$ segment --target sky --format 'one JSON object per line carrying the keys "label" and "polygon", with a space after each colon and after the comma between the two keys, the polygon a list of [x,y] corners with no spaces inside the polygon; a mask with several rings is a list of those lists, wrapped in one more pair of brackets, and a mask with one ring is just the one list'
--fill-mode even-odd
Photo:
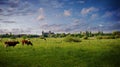
{"label": "sky", "polygon": [[11,32],[14,34],[41,34],[42,31],[51,31],[57,33],[77,33],[81,31],[90,31],[94,32],[101,31],[105,32],[120,31],[120,0],[0,0],[0,34],[8,33]]}

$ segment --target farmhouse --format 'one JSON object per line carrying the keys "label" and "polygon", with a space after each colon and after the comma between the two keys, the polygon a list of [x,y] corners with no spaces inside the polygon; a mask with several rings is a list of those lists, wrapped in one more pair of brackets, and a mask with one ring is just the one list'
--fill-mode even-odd
{"label": "farmhouse", "polygon": [[56,34],[55,33],[50,31],[48,32],[46,32],[42,31],[42,36],[47,37],[52,34]]}

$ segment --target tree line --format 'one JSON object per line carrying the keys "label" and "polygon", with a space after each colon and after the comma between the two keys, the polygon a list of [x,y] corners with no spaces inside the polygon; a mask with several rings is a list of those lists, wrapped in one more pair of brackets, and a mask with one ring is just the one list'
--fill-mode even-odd
{"label": "tree line", "polygon": [[48,38],[52,37],[56,38],[60,38],[68,36],[77,37],[81,38],[84,37],[88,37],[101,36],[120,36],[120,31],[114,31],[111,33],[103,33],[103,31],[98,31],[97,33],[93,33],[90,31],[84,31],[86,32],[73,33],[60,33],[52,34],[44,35],[40,35],[40,37],[44,37]]}
{"label": "tree line", "polygon": [[81,38],[84,37],[92,37],[97,36],[95,37],[104,36],[111,36],[118,37],[119,39],[120,35],[120,31],[114,31],[111,33],[103,33],[103,31],[98,31],[97,33],[93,33],[90,31],[84,31],[86,32],[72,33],[58,33],[54,34],[42,35],[38,35],[28,34],[30,35],[26,34],[21,34],[15,35],[11,33],[7,34],[9,33],[4,34],[0,34],[0,38],[18,38],[22,37],[31,38],[39,38],[37,37],[44,38],[60,38],[68,36],[77,37]]}

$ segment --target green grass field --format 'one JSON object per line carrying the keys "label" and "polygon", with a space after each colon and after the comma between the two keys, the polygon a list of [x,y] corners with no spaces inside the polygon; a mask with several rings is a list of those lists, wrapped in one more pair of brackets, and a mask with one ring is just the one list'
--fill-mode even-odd
{"label": "green grass field", "polygon": [[[28,45],[22,46],[22,44],[21,43],[14,47],[9,47],[5,48],[4,45],[4,41],[8,40],[4,38],[2,42],[0,42],[0,67],[120,67],[120,39],[103,39],[99,40],[95,39],[87,40],[82,40],[82,42],[76,42],[78,43],[72,42],[64,42],[62,38],[48,38],[47,41],[37,38],[33,38],[29,40],[31,40],[33,44],[33,46],[26,46]],[[20,41],[22,40],[20,39],[16,39]]]}

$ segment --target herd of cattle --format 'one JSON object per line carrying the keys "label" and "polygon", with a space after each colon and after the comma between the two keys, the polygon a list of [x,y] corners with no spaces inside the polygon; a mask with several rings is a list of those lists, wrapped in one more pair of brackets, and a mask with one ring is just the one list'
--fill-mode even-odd
{"label": "herd of cattle", "polygon": [[[14,47],[15,46],[21,42],[17,41],[5,41],[7,42],[3,42],[5,43],[5,47],[12,46]],[[31,41],[29,40],[25,40],[25,39],[21,41],[23,46],[24,45],[26,44],[27,45],[31,45],[32,46],[33,45]]]}

